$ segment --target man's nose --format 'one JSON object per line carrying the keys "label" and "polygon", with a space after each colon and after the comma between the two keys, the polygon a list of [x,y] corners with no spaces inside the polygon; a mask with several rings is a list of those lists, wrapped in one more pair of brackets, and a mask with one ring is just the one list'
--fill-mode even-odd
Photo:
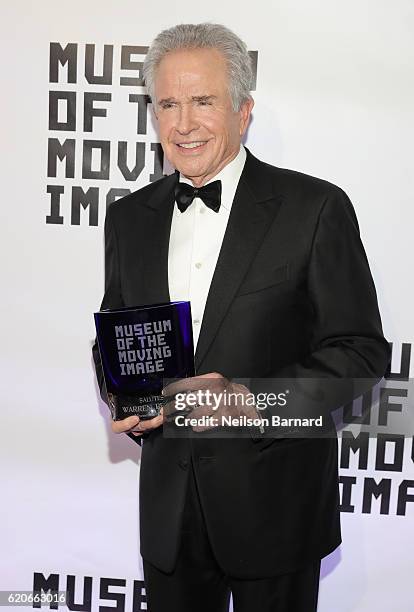
{"label": "man's nose", "polygon": [[198,125],[194,115],[193,110],[190,104],[183,104],[180,108],[176,127],[177,131],[183,134],[189,134],[192,130],[197,129]]}

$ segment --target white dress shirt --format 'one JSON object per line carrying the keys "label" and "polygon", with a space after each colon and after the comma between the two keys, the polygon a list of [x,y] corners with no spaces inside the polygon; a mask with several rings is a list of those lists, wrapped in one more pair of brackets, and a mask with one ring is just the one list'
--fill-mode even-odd
{"label": "white dress shirt", "polygon": [[[171,301],[184,300],[191,302],[192,322],[195,353],[207,298],[226,228],[236,190],[246,159],[246,152],[242,144],[237,156],[209,181],[221,180],[222,186],[221,206],[217,213],[207,207],[200,198],[195,198],[189,207],[182,214],[175,203],[173,214],[170,235],[168,261],[168,277],[170,297]],[[192,185],[191,181],[180,174],[180,181]]]}

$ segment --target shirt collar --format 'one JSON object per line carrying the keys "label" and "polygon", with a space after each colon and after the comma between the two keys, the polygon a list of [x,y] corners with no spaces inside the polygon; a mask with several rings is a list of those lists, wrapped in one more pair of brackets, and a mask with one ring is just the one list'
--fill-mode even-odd
{"label": "shirt collar", "polygon": [[[208,184],[217,180],[221,180],[222,186],[221,206],[227,210],[231,209],[232,204],[240,177],[243,170],[247,155],[244,147],[241,143],[238,153],[234,159],[230,162],[216,175],[206,184]],[[193,185],[190,179],[187,178],[180,173],[180,181],[188,184]]]}

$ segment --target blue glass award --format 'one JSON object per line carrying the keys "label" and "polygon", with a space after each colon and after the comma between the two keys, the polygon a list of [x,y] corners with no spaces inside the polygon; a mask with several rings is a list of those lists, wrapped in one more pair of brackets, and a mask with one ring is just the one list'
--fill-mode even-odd
{"label": "blue glass award", "polygon": [[191,311],[190,301],[178,301],[145,306],[103,310],[94,314],[97,337],[105,384],[113,420],[121,420],[132,415],[138,415],[142,419],[149,419],[157,416],[166,399],[161,394],[165,379],[183,378],[195,375]]}

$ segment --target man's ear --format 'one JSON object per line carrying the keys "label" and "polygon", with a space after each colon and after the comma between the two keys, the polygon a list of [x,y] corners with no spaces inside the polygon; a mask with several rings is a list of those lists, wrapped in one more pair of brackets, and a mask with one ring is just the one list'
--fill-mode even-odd
{"label": "man's ear", "polygon": [[240,135],[243,136],[246,131],[249,124],[250,118],[251,113],[254,106],[254,101],[251,97],[246,100],[242,104],[239,111],[240,117]]}

